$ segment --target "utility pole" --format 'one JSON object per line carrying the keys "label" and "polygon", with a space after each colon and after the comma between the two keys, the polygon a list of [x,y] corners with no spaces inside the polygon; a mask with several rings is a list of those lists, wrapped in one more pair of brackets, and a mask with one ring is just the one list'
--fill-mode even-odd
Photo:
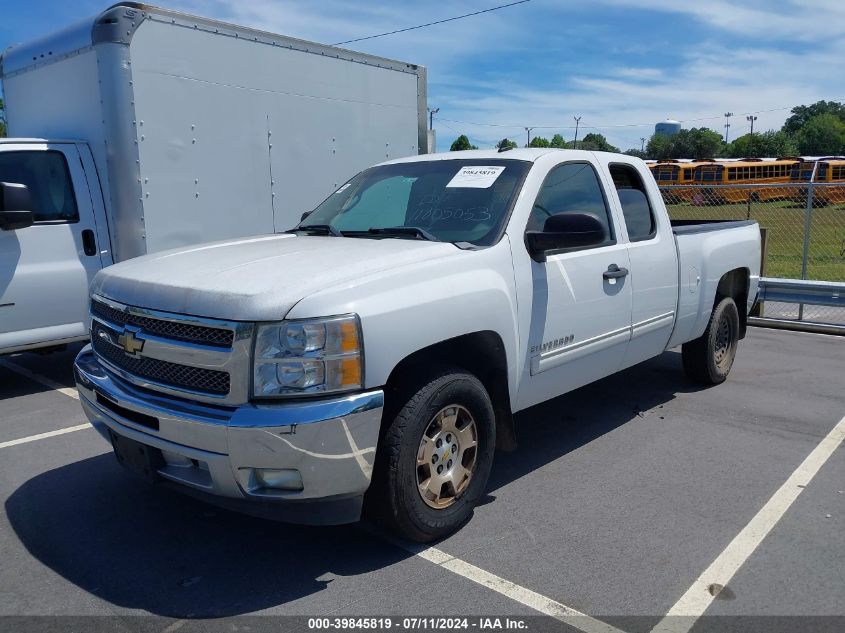
{"label": "utility pole", "polygon": [[750,115],[745,118],[749,121],[751,126],[750,131],[749,154],[753,154],[752,150],[753,146],[754,121],[756,121],[758,117],[756,116]]}
{"label": "utility pole", "polygon": [[645,136],[640,138],[641,142],[641,152],[644,152],[644,145],[646,140]]}
{"label": "utility pole", "polygon": [[432,130],[433,128],[433,116],[440,111],[440,108],[429,108],[430,122],[430,128],[428,129]]}
{"label": "utility pole", "polygon": [[574,140],[574,149],[577,149],[578,129],[581,117],[582,116],[576,116],[578,117],[573,117],[576,123],[575,135]]}
{"label": "utility pole", "polygon": [[729,141],[729,130],[730,126],[729,119],[733,116],[733,112],[726,112],[724,115],[726,120],[725,127],[725,143],[727,144]]}
{"label": "utility pole", "polygon": [[527,134],[527,142],[526,147],[530,147],[530,132],[535,128],[531,127],[526,127],[524,128]]}

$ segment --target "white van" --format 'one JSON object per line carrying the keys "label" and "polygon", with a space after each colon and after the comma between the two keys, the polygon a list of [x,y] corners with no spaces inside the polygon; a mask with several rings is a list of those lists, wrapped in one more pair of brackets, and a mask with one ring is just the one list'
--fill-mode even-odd
{"label": "white van", "polygon": [[88,337],[87,290],[93,275],[101,268],[136,256],[197,243],[286,230],[358,171],[376,162],[426,152],[426,73],[424,67],[317,44],[134,3],[122,3],[56,34],[6,50],[0,60],[9,134],[18,138],[0,139],[0,354],[55,346]]}

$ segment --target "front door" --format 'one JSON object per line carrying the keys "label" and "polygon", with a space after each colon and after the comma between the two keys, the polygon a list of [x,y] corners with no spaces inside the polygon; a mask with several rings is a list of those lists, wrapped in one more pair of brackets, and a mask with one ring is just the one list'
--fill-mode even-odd
{"label": "front door", "polygon": [[520,408],[540,402],[613,373],[621,366],[630,338],[632,295],[629,278],[623,274],[630,268],[627,246],[620,239],[596,171],[589,163],[571,162],[554,166],[545,179],[531,213],[527,230],[542,230],[546,218],[552,214],[569,212],[587,212],[598,218],[605,227],[605,241],[597,246],[548,255],[545,262],[531,261],[533,289],[531,320],[528,339],[528,381],[520,395]]}
{"label": "front door", "polygon": [[87,336],[87,289],[93,276],[102,266],[95,239],[96,231],[91,197],[77,147],[72,144],[0,144],[0,182],[26,184],[30,190],[35,222],[32,226],[16,230],[0,230],[0,352],[7,352],[47,342],[57,342]]}

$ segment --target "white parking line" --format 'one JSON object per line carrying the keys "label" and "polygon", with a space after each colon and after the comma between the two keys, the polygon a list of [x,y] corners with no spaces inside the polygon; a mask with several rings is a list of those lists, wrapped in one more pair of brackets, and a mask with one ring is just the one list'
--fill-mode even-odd
{"label": "white parking line", "polygon": [[587,633],[622,633],[619,629],[585,614],[545,596],[507,580],[460,559],[452,556],[436,548],[404,542],[387,537],[390,542],[407,551],[449,571],[503,595],[538,612],[552,617],[564,623]]}
{"label": "white parking line", "polygon": [[[0,366],[17,373],[31,380],[44,385],[64,395],[79,400],[78,392],[74,389],[68,388],[51,379],[31,371],[14,363],[0,359]],[[69,433],[86,429],[93,428],[89,423],[79,425],[60,429],[0,443],[0,449]]]}
{"label": "white parking line", "polygon": [[[515,601],[567,624],[587,633],[623,633],[618,629],[549,598],[484,570],[435,548],[415,545],[388,538],[394,544],[411,553],[465,578],[499,593]],[[56,382],[11,362],[0,360],[0,365],[8,369],[78,400],[79,396],[76,390],[67,388]],[[93,427],[89,423],[1,443],[0,448],[8,447]]]}
{"label": "white parking line", "polygon": [[653,633],[686,633],[705,612],[718,593],[720,587],[724,587],[777,523],[845,438],[845,417],[843,417],[821,441],[785,482],[716,559],[699,577],[659,623],[652,629]]}
{"label": "white parking line", "polygon": [[82,430],[93,428],[88,422],[84,424],[65,428],[13,440],[0,443],[0,449],[13,446],[27,443],[47,438]]}
{"label": "white parking line", "polygon": [[78,400],[79,396],[76,389],[66,387],[59,383],[51,379],[31,371],[14,363],[0,359],[0,366],[17,373],[29,379],[44,385],[64,395]]}

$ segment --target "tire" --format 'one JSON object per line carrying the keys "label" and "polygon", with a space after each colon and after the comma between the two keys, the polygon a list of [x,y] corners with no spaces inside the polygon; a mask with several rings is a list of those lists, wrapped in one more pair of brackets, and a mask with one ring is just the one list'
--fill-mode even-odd
{"label": "tire", "polygon": [[[457,369],[445,369],[437,372],[410,395],[384,433],[380,448],[383,455],[374,488],[377,493],[370,503],[378,504],[380,517],[389,528],[406,538],[418,542],[429,542],[454,532],[470,518],[477,502],[485,491],[493,459],[495,444],[495,421],[493,408],[489,395],[480,381],[472,375]],[[421,490],[427,487],[436,488],[439,481],[445,481],[440,488],[441,497],[436,499],[430,490],[426,488],[426,499]],[[435,471],[438,466],[443,468],[444,478]],[[450,427],[459,430],[454,435],[449,432]],[[473,449],[471,441],[474,436],[476,444]],[[457,456],[452,450],[457,445]],[[453,475],[453,481],[445,479]]]}
{"label": "tire", "polygon": [[706,329],[702,336],[682,345],[682,359],[685,372],[695,382],[706,385],[716,385],[725,381],[732,367],[736,354],[739,337],[739,312],[733,298],[727,297],[719,301],[712,313]]}

